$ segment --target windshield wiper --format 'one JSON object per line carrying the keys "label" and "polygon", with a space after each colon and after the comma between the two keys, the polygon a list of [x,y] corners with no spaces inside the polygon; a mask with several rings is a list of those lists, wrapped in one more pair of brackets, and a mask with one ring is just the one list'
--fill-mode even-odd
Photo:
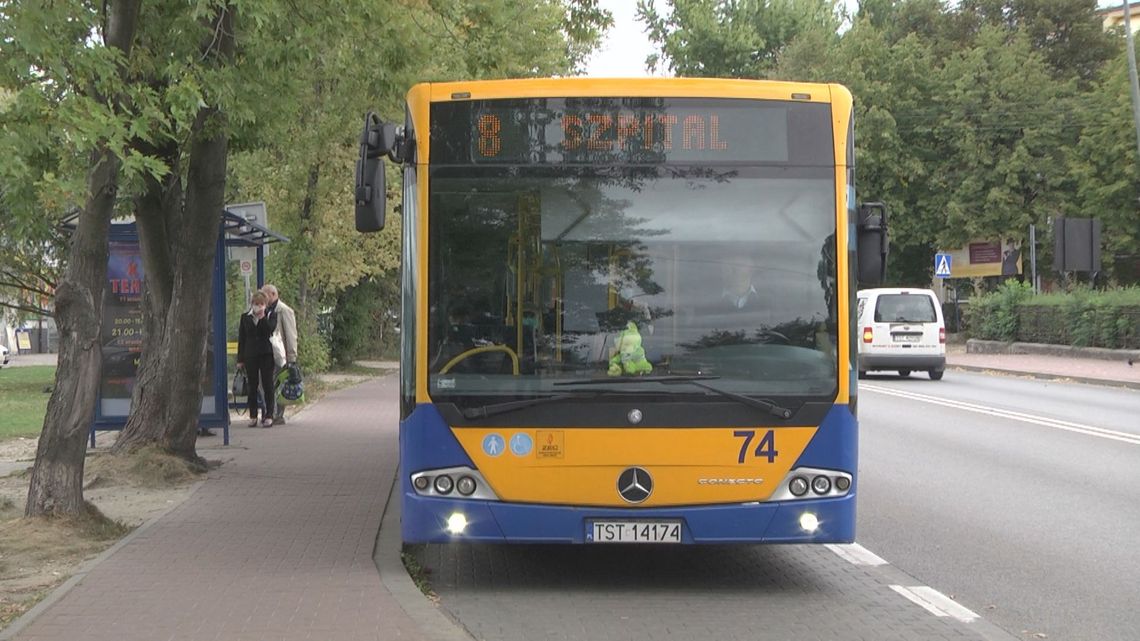
{"label": "windshield wiper", "polygon": [[765,410],[770,414],[779,418],[786,419],[790,419],[793,413],[791,409],[782,407],[770,401],[755,398],[717,388],[694,381],[677,381],[680,382],[687,382],[692,385],[708,390],[720,395],[750,406]]}
{"label": "windshield wiper", "polygon": [[792,416],[793,411],[766,400],[759,399],[713,387],[699,382],[703,380],[717,379],[721,376],[711,375],[659,375],[608,379],[594,378],[555,382],[554,385],[583,385],[606,384],[612,383],[623,384],[642,382],[655,382],[664,384],[687,383],[749,406],[761,409],[776,417],[788,419]]}
{"label": "windshield wiper", "polygon": [[[582,398],[582,395],[568,394],[559,394],[557,395],[485,405],[483,406],[466,408],[462,410],[463,416],[468,419],[481,419],[526,408],[572,398]],[[596,392],[589,396],[597,396]]]}
{"label": "windshield wiper", "polygon": [[[700,381],[721,378],[716,375],[659,375],[622,378],[589,378],[554,382],[554,386],[616,384],[629,384],[641,382],[652,382],[664,384],[674,384],[687,383],[749,406],[761,409],[776,417],[787,419],[792,416],[792,411],[769,401],[727,391],[701,383]],[[527,399],[467,408],[461,412],[466,419],[480,419],[563,400],[589,398],[603,394],[604,390],[598,390],[587,395],[573,394],[559,394],[537,398]]]}
{"label": "windshield wiper", "polygon": [[[605,394],[609,390],[594,390],[587,394],[577,394],[565,393],[548,396],[519,400],[462,409],[463,416],[468,419],[480,419],[531,407],[568,399],[576,399],[591,398]],[[635,379],[580,379],[558,382],[553,385],[585,385],[603,383],[617,383],[624,382],[629,383],[641,381],[655,381],[664,383],[689,381],[698,378],[719,378],[716,376],[646,376]]]}

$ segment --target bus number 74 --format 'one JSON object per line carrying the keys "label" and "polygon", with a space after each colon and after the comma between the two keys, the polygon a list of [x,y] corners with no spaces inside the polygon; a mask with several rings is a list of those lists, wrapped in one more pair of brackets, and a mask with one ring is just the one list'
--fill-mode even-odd
{"label": "bus number 74", "polygon": [[[774,445],[774,430],[768,430],[763,436],[753,452],[753,457],[766,457],[769,464],[772,463],[779,454]],[[738,430],[733,432],[734,437],[742,438],[744,439],[739,452],[738,463],[743,464],[750,446],[756,435],[756,430]]]}

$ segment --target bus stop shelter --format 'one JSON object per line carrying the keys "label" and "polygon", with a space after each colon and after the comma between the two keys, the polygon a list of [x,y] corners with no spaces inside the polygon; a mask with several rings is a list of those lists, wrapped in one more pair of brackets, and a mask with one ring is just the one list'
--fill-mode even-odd
{"label": "bus stop shelter", "polygon": [[[90,443],[94,448],[96,431],[122,430],[128,417],[143,340],[142,295],[145,278],[136,223],[114,223],[110,229],[108,259],[108,283],[105,295],[101,338],[103,367],[94,423],[91,430]],[[262,287],[265,277],[264,259],[266,245],[277,242],[288,242],[287,238],[234,212],[225,209],[221,217],[213,273],[210,326],[205,369],[203,373],[201,410],[198,428],[222,428],[224,445],[229,445],[230,408],[227,357],[227,313],[226,276],[228,263],[227,248],[246,248],[251,272],[255,270],[257,287]]]}

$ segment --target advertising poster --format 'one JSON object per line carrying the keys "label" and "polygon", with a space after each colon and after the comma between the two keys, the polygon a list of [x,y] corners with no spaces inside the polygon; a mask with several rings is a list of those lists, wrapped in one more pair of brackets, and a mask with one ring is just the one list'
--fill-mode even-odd
{"label": "advertising poster", "polygon": [[1015,276],[1022,273],[1022,262],[1020,242],[1014,239],[996,240],[981,239],[970,242],[966,247],[939,251],[938,253],[945,253],[951,255],[951,278],[994,276]]}
{"label": "advertising poster", "polygon": [[[99,414],[102,419],[124,419],[129,414],[143,340],[142,295],[145,277],[138,241],[112,241],[109,246],[108,271],[108,283],[105,291],[104,318],[101,336],[103,355],[103,368]],[[216,413],[216,399],[213,387],[214,350],[213,343],[213,326],[211,322],[202,383],[202,413],[207,415]]]}
{"label": "advertising poster", "polygon": [[129,411],[143,338],[143,323],[141,305],[144,274],[138,243],[111,241],[109,248],[107,282],[104,304],[104,316],[101,338],[103,361],[100,414],[104,417],[126,417]]}

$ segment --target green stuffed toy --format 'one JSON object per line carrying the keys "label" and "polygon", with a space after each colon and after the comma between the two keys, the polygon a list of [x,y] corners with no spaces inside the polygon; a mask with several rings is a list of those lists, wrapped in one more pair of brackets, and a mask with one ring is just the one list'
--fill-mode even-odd
{"label": "green stuffed toy", "polygon": [[631,321],[627,323],[627,328],[619,333],[616,343],[616,350],[609,362],[608,375],[613,376],[619,376],[623,374],[632,375],[641,375],[651,373],[653,368],[650,362],[646,359],[641,336],[635,323]]}

